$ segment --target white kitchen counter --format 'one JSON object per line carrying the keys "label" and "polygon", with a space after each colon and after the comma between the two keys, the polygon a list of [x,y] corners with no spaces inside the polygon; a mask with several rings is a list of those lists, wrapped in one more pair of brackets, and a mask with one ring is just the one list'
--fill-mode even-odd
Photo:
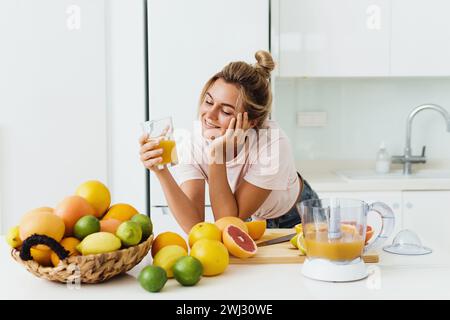
{"label": "white kitchen counter", "polygon": [[[438,178],[440,179],[409,178],[397,179],[393,178],[385,179],[369,179],[365,180],[359,179],[348,180],[340,176],[335,172],[350,170],[372,170],[375,165],[373,161],[324,161],[318,160],[316,161],[296,161],[296,168],[300,173],[311,185],[315,191],[320,192],[353,191],[394,191],[417,190],[450,190],[450,179]],[[417,164],[413,165],[413,170],[427,169],[436,170],[444,170],[450,172],[450,163],[447,161],[430,161],[426,164]],[[402,165],[394,165],[392,169],[400,169]]]}
{"label": "white kitchen counter", "polygon": [[195,287],[183,287],[171,278],[160,293],[150,293],[143,290],[135,278],[143,267],[151,262],[150,256],[128,273],[101,284],[91,285],[82,284],[78,289],[69,289],[66,285],[36,278],[10,257],[10,251],[3,238],[0,242],[0,299],[151,299],[196,299],[268,299],[272,300],[281,299],[450,299],[450,252],[436,249],[431,255],[413,257],[392,255],[382,252],[379,264],[370,264],[375,271],[374,275],[365,280],[349,283],[328,283],[306,279],[300,273],[301,265],[293,264],[249,265],[230,265],[224,274],[214,277],[203,277]]}

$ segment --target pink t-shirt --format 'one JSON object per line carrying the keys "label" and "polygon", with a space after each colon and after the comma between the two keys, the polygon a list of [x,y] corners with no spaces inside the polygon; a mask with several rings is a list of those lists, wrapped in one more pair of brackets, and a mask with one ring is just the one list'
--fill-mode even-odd
{"label": "pink t-shirt", "polygon": [[[294,159],[289,139],[274,120],[267,120],[259,132],[253,131],[247,136],[249,142],[247,152],[243,148],[234,159],[229,159],[226,163],[228,181],[233,194],[243,180],[262,188],[272,190],[268,197],[256,212],[251,216],[256,220],[275,218],[285,214],[295,203],[300,193],[300,183],[294,163]],[[194,179],[203,179],[208,181],[208,153],[210,142],[201,135],[201,129],[198,124],[193,135],[182,143],[177,143],[179,159],[179,164],[173,168],[175,177],[179,185],[186,181]]]}

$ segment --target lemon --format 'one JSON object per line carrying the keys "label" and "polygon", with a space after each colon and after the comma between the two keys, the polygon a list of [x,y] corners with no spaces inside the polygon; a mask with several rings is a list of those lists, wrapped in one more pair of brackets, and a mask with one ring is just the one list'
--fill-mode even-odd
{"label": "lemon", "polygon": [[174,274],[172,268],[176,261],[180,258],[187,255],[187,251],[183,248],[177,245],[171,245],[164,247],[158,251],[153,260],[153,265],[161,267],[166,271],[168,278],[173,278]]}
{"label": "lemon", "polygon": [[222,233],[217,225],[207,222],[201,222],[193,226],[189,233],[188,238],[189,246],[192,247],[196,241],[203,239],[205,239],[221,241],[222,237]]}
{"label": "lemon", "polygon": [[295,225],[294,227],[297,234],[301,233],[303,230],[301,222],[300,224]]}
{"label": "lemon", "polygon": [[9,245],[13,248],[15,248],[19,247],[22,243],[22,241],[19,235],[19,226],[16,226],[9,229],[7,234],[6,236],[6,240]]}
{"label": "lemon", "polygon": [[300,232],[297,236],[297,247],[301,253],[301,255],[306,255],[306,248],[304,240],[304,236],[302,232]]}
{"label": "lemon", "polygon": [[118,250],[121,246],[121,242],[119,238],[113,234],[108,232],[98,232],[89,235],[83,239],[83,241],[75,248],[84,255],[97,254],[111,252]]}
{"label": "lemon", "polygon": [[298,248],[297,245],[298,234],[297,234],[291,238],[290,243],[296,248]]}

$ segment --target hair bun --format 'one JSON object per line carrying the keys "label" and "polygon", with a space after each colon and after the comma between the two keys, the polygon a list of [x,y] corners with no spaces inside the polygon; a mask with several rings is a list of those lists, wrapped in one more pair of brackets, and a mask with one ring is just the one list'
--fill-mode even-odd
{"label": "hair bun", "polygon": [[268,51],[260,50],[255,53],[255,57],[257,61],[255,65],[255,69],[263,76],[267,79],[270,78],[270,74],[273,69],[275,68],[275,64],[271,55]]}

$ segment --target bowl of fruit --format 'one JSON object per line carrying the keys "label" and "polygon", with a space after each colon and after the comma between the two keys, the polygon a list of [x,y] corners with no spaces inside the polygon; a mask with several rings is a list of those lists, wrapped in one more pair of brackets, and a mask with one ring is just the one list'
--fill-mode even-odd
{"label": "bowl of fruit", "polygon": [[134,207],[128,204],[120,203],[110,206],[111,202],[110,193],[107,187],[99,181],[87,181],[77,188],[75,195],[69,196],[62,200],[55,208],[47,207],[42,207],[31,210],[24,215],[17,226],[10,228],[7,237],[7,241],[12,248],[11,256],[33,274],[40,278],[67,283],[97,283],[105,281],[115,276],[128,271],[138,264],[150,251],[153,239],[153,226],[149,217],[138,212]]}

